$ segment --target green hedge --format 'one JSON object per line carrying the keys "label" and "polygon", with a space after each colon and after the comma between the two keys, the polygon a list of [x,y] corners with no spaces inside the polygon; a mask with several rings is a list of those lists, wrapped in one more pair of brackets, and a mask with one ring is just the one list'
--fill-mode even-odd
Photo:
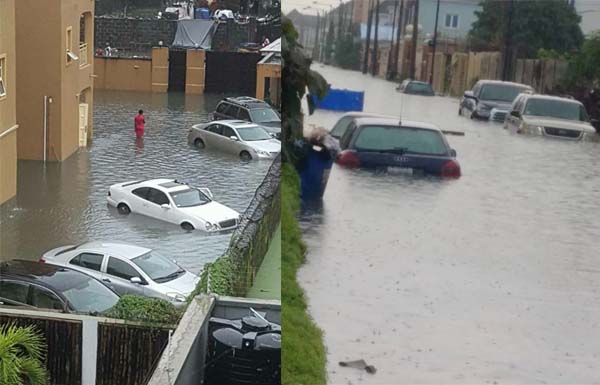
{"label": "green hedge", "polygon": [[161,299],[144,297],[135,295],[123,295],[116,304],[106,315],[108,317],[140,322],[155,324],[177,324],[182,315],[183,309],[179,309],[169,302]]}
{"label": "green hedge", "polygon": [[282,385],[317,385],[326,384],[326,373],[325,369],[326,357],[321,331],[315,324],[308,314],[306,300],[302,289],[296,279],[296,273],[305,260],[305,248],[297,221],[296,216],[299,209],[299,199],[300,183],[297,173],[291,165],[284,163],[282,175],[282,203],[281,214],[282,236],[282,323],[285,330],[285,337],[282,341]]}

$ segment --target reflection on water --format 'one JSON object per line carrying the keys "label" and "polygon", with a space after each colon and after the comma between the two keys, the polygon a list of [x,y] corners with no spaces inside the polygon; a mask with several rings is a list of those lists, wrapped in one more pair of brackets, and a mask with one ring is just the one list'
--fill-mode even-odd
{"label": "reflection on water", "polygon": [[[188,130],[192,124],[204,121],[223,95],[150,94],[144,93],[95,91],[95,101],[93,145],[81,150],[62,163],[18,161],[18,196],[0,207],[0,260],[14,258],[38,259],[41,253],[58,246],[94,240],[109,240],[126,242],[158,249],[167,255],[171,255],[187,268],[197,273],[204,263],[216,259],[226,248],[231,234],[206,235],[198,231],[187,233],[177,226],[139,215],[122,216],[106,205],[106,194],[111,184],[129,180],[163,177],[176,178],[194,185],[209,187],[218,201],[240,212],[246,208],[269,167],[269,162],[241,163],[239,159],[215,152],[201,152],[186,143]],[[139,109],[143,109],[146,119],[145,137],[135,139],[133,120]]]}
{"label": "reflection on water", "polygon": [[[448,141],[457,150],[463,173],[462,179],[449,181],[342,169],[334,165],[322,204],[306,207],[300,219],[308,249],[307,263],[298,274],[309,298],[310,312],[323,329],[328,352],[328,372],[330,384],[448,383],[592,383],[598,380],[597,361],[600,355],[600,269],[600,146],[596,143],[577,143],[508,133],[497,123],[471,121],[457,116],[458,101],[451,98],[403,96],[394,91],[394,84],[353,73],[319,67],[333,87],[365,91],[365,110],[435,123],[442,129],[465,131],[466,136],[448,136]],[[374,376],[336,366],[337,362],[362,358],[379,369]],[[330,127],[340,114],[318,111],[307,122]]]}

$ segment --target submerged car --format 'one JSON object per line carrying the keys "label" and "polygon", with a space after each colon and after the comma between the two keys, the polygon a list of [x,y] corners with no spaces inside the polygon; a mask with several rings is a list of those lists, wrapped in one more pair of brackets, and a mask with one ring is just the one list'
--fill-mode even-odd
{"label": "submerged car", "polygon": [[460,103],[458,114],[469,117],[472,119],[482,119],[503,122],[506,115],[515,98],[522,93],[533,93],[533,89],[530,86],[518,83],[493,80],[481,80],[476,83],[471,91],[465,91]]}
{"label": "submerged car", "polygon": [[106,313],[119,301],[119,295],[92,276],[69,268],[50,265],[33,261],[19,260],[14,260],[0,263],[0,305],[53,310],[68,313],[76,313],[97,315]]}
{"label": "submerged car", "polygon": [[273,137],[260,126],[252,123],[238,120],[222,120],[220,121],[194,125],[190,130],[188,136],[188,143],[192,144],[200,149],[208,148],[218,150],[238,156],[244,161],[263,159],[274,159],[281,151],[281,142]]}
{"label": "submerged car", "polygon": [[547,95],[531,94],[521,94],[514,102],[504,124],[504,128],[514,132],[572,140],[587,140],[598,141],[600,137],[590,122],[584,106],[577,100]]}
{"label": "submerged car", "polygon": [[228,207],[213,200],[213,196],[210,190],[206,188],[196,188],[172,179],[153,179],[142,181],[134,181],[115,184],[110,186],[107,199],[109,205],[116,207],[121,214],[137,213],[179,225],[186,230],[192,230],[197,229],[208,232],[215,232],[237,228],[239,217],[239,213]]}
{"label": "submerged car", "polygon": [[83,272],[101,281],[120,295],[131,294],[164,299],[174,302],[185,302],[188,295],[194,290],[199,278],[156,251],[146,248],[132,245],[110,242],[90,242],[78,245],[70,245],[56,248],[45,253],[39,262],[66,267]]}
{"label": "submerged car", "polygon": [[421,81],[409,80],[405,80],[397,87],[397,91],[407,94],[419,95],[428,96],[434,96],[435,94],[432,87],[430,83],[425,82]]}
{"label": "submerged car", "polygon": [[434,125],[420,122],[404,121],[388,118],[378,117],[376,118],[355,118],[340,140],[340,146],[342,150],[336,161],[339,165],[350,168],[364,168],[408,171],[412,173],[436,175],[441,177],[456,178],[460,177],[461,173],[460,165],[456,160],[456,151],[451,148],[441,130]]}
{"label": "submerged car", "polygon": [[229,97],[224,99],[219,102],[213,114],[214,120],[241,120],[251,122],[259,125],[275,137],[280,139],[281,131],[281,117],[267,102],[251,97],[244,96],[240,97]]}

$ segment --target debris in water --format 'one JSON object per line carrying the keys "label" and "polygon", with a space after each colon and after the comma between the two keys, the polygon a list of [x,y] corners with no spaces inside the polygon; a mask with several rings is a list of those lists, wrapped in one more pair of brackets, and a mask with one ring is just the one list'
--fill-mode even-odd
{"label": "debris in water", "polygon": [[343,367],[350,367],[359,369],[364,370],[368,373],[371,374],[375,374],[376,372],[376,368],[372,365],[367,365],[367,363],[362,359],[359,360],[351,361],[341,361],[340,360],[339,365]]}

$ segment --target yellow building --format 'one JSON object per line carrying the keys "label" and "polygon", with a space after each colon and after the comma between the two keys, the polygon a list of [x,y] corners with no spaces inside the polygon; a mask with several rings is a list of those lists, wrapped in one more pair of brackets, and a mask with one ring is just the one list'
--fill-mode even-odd
{"label": "yellow building", "polygon": [[0,0],[0,205],[16,194],[17,150],[16,97],[15,56],[15,0]]}
{"label": "yellow building", "polygon": [[17,155],[19,159],[60,161],[69,157],[81,146],[85,146],[91,136],[93,103],[93,70],[94,0],[16,0],[15,4],[16,56],[16,78],[17,120],[19,124],[17,140]]}

